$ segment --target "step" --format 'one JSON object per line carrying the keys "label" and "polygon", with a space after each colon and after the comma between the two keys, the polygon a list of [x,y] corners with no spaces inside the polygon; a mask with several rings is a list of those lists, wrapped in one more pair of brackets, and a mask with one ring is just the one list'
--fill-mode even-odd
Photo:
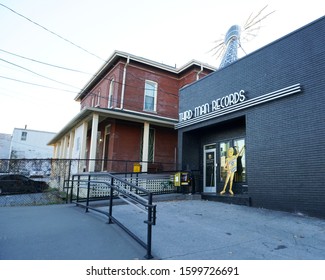
{"label": "step", "polygon": [[251,199],[249,195],[245,194],[240,194],[234,195],[226,194],[222,195],[213,193],[215,194],[202,193],[201,195],[201,199],[211,201],[215,201],[230,204],[242,205],[251,206]]}

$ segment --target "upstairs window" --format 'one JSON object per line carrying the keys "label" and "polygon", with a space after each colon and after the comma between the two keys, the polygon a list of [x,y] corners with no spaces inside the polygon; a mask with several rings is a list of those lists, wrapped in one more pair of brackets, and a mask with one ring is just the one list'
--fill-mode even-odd
{"label": "upstairs window", "polygon": [[23,131],[21,134],[21,141],[26,141],[27,139],[27,132]]}
{"label": "upstairs window", "polygon": [[114,84],[114,80],[113,78],[110,82],[109,90],[108,99],[108,108],[112,108],[113,106],[113,100]]}
{"label": "upstairs window", "polygon": [[156,111],[157,95],[157,83],[152,81],[147,80],[145,81],[144,100],[144,110],[147,111],[151,111],[155,112]]}
{"label": "upstairs window", "polygon": [[92,94],[91,101],[91,107],[94,107],[95,103],[95,99],[94,94]]}
{"label": "upstairs window", "polygon": [[101,92],[99,89],[97,96],[97,100],[96,107],[100,107],[101,96]]}

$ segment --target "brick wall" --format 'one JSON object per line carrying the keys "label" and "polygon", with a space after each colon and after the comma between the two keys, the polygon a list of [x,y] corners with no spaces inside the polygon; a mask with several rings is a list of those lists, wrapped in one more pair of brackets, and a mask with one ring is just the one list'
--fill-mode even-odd
{"label": "brick wall", "polygon": [[144,110],[144,97],[145,81],[147,80],[155,82],[158,84],[157,95],[157,106],[155,114],[157,114],[160,116],[172,118],[177,118],[178,114],[178,80],[176,75],[168,74],[167,72],[156,69],[145,68],[133,62],[127,68],[125,97],[125,101],[124,105],[125,109],[143,112]]}

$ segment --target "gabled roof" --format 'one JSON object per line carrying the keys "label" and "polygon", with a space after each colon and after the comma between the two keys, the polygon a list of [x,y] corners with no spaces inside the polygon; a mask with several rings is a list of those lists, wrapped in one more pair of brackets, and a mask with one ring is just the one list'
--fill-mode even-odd
{"label": "gabled roof", "polygon": [[112,69],[116,64],[119,60],[123,59],[140,63],[166,71],[173,73],[177,75],[191,67],[196,66],[203,67],[212,71],[215,71],[217,68],[208,64],[200,62],[196,60],[192,60],[184,65],[182,67],[178,68],[161,63],[138,56],[133,55],[127,52],[115,51],[110,57],[102,66],[98,71],[89,81],[75,98],[76,101],[80,100]]}

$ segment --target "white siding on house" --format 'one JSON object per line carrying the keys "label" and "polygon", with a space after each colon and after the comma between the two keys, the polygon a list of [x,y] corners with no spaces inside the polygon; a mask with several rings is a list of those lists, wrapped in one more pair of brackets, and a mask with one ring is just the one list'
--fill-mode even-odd
{"label": "white siding on house", "polygon": [[21,159],[22,158],[26,158],[30,159],[35,158],[53,158],[53,147],[46,144],[55,136],[55,133],[49,132],[40,131],[24,129],[15,128],[12,135],[10,150],[10,157],[14,159],[15,158]]}
{"label": "white siding on house", "polygon": [[11,136],[10,134],[4,134],[0,133],[0,159],[9,159],[10,150]]}

